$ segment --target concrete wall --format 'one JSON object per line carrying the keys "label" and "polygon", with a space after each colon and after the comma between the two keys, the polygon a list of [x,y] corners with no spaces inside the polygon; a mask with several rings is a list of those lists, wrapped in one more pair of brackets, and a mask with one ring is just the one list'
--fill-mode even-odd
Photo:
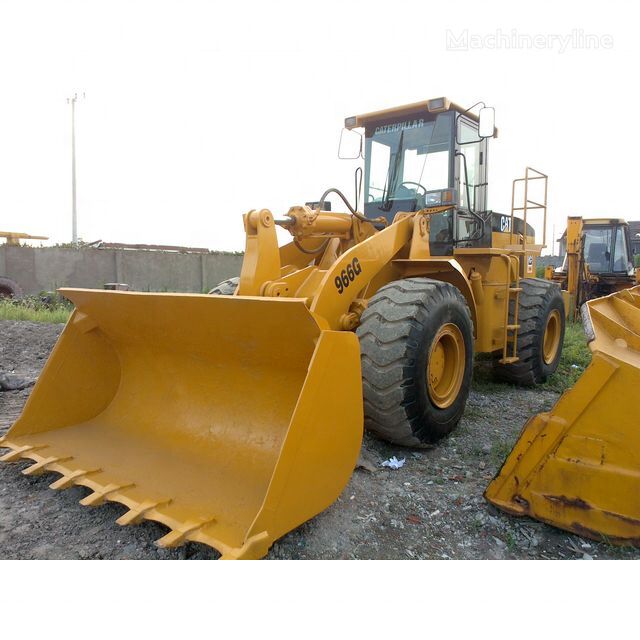
{"label": "concrete wall", "polygon": [[164,251],[83,248],[79,249],[51,247],[39,248],[0,245],[0,276],[6,276],[16,281],[27,295],[55,289],[62,286],[101,288],[108,282],[128,283],[133,290],[148,291],[205,292],[221,281],[240,274],[242,256],[222,253],[184,253]]}

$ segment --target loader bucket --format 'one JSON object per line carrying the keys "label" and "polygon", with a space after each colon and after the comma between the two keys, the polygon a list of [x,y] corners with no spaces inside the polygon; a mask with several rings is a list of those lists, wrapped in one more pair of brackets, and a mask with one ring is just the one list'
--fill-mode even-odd
{"label": "loader bucket", "polygon": [[553,525],[593,539],[640,546],[640,403],[638,397],[640,389],[640,286],[586,303],[583,307],[583,320],[593,354],[592,362],[573,388],[565,392],[550,412],[537,415],[530,419],[500,472],[487,488],[485,496],[492,504],[514,515],[527,515]]}
{"label": "loader bucket", "polygon": [[161,522],[171,530],[156,543],[171,548],[187,541],[202,542],[220,551],[223,558],[260,558],[275,540],[331,505],[345,487],[355,466],[361,442],[363,420],[358,342],[353,333],[323,330],[302,300],[64,289],[63,293],[76,307],[50,357],[19,419],[0,442],[0,447],[11,449],[2,460],[31,459],[35,463],[22,472],[28,475],[51,471],[62,475],[50,486],[56,490],[79,484],[92,490],[80,503],[97,506],[107,500],[124,504],[128,509],[117,523],[130,525],[145,519]]}

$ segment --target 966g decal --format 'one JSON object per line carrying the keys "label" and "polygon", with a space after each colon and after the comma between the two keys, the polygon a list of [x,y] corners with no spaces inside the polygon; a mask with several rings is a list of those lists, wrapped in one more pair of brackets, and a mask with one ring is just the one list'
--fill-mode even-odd
{"label": "966g decal", "polygon": [[342,294],[345,289],[349,287],[352,282],[361,274],[362,268],[356,256],[352,261],[348,264],[346,268],[342,270],[340,274],[335,277],[334,282],[339,294]]}

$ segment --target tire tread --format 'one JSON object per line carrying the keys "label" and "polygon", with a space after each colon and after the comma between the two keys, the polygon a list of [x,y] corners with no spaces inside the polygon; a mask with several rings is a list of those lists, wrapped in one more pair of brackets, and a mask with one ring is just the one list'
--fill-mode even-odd
{"label": "tire tread", "polygon": [[468,326],[472,327],[471,315],[465,299],[457,288],[450,284],[425,278],[408,278],[389,283],[381,288],[371,299],[367,308],[363,314],[357,332],[360,341],[365,415],[365,428],[394,443],[411,446],[434,442],[445,434],[437,433],[427,425],[421,424],[420,408],[413,381],[413,370],[416,364],[415,350],[419,348],[424,327],[428,324],[431,310],[446,303],[461,305],[467,318]]}

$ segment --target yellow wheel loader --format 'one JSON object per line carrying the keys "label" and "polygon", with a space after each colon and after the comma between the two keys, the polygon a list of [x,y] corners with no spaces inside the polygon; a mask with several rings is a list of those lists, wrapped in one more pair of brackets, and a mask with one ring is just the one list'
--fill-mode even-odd
{"label": "yellow wheel loader", "polygon": [[[80,484],[91,490],[81,504],[98,505],[109,499],[129,509],[117,522],[128,525],[149,518],[171,529],[157,544],[169,547],[192,541],[208,544],[228,558],[259,558],[275,540],[334,503],[351,476],[361,444],[363,426],[394,443],[419,446],[435,442],[452,431],[462,416],[469,391],[474,351],[494,354],[496,370],[503,378],[528,385],[543,382],[557,367],[562,346],[565,314],[560,290],[554,283],[533,278],[539,250],[530,216],[536,212],[545,230],[547,176],[530,168],[513,185],[511,213],[501,215],[486,208],[488,141],[495,133],[491,108],[476,113],[439,98],[346,119],[344,135],[359,139],[358,157],[364,149],[364,211],[357,211],[337,189],[327,189],[315,207],[295,206],[278,219],[266,208],[245,214],[246,248],[240,279],[223,282],[208,295],[63,289],[76,307],[21,415],[0,444],[10,450],[2,459],[34,461],[23,473],[57,472],[54,490]],[[346,212],[330,211],[328,199],[332,195],[343,201]],[[293,241],[279,247],[277,227],[291,234]]]}
{"label": "yellow wheel loader", "polygon": [[553,408],[530,419],[499,473],[486,490],[485,496],[492,504],[513,515],[533,517],[550,524],[596,540],[640,546],[640,423],[635,395],[640,387],[640,286],[587,302],[582,308],[584,328],[593,354],[592,362],[572,389],[565,392]]}
{"label": "yellow wheel loader", "polygon": [[549,265],[545,270],[545,278],[557,282],[562,288],[567,316],[573,319],[578,318],[582,305],[588,300],[598,298],[636,285],[639,281],[640,271],[634,268],[631,242],[628,223],[623,219],[604,218],[586,219],[576,216],[570,216],[567,220],[567,228],[560,242],[566,245],[565,257],[562,265],[556,269]]}

